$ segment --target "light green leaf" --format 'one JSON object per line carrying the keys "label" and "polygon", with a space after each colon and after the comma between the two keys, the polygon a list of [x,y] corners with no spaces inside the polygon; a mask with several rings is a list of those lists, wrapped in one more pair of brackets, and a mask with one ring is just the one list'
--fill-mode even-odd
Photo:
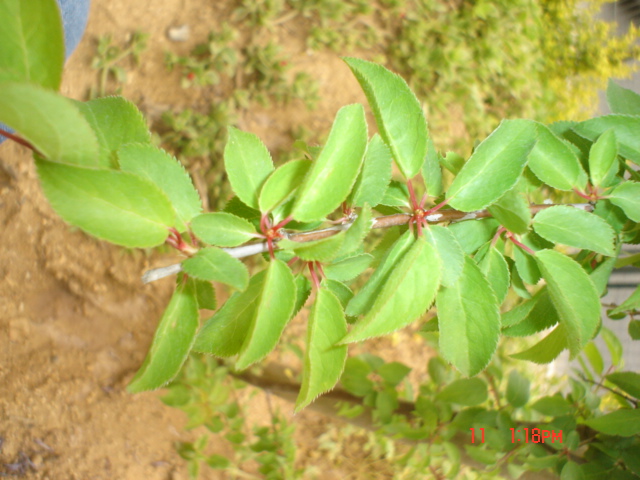
{"label": "light green leaf", "polygon": [[605,376],[606,380],[612,383],[626,393],[632,396],[632,397],[640,399],[640,373],[636,372],[615,372]]}
{"label": "light green leaf", "polygon": [[627,216],[629,218],[635,222],[640,222],[640,183],[627,181],[614,189],[608,196],[611,202],[621,208]]}
{"label": "light green leaf", "polygon": [[532,297],[520,303],[507,312],[502,313],[501,318],[501,324],[503,329],[507,329],[522,322],[530,315],[540,298],[540,292],[547,289],[544,287]]}
{"label": "light green leaf", "polygon": [[622,87],[615,83],[613,80],[609,79],[606,95],[608,104],[612,112],[613,113],[617,114],[640,115],[640,95],[628,89]]}
{"label": "light green leaf", "polygon": [[536,253],[536,259],[546,282],[552,300],[559,314],[561,324],[565,326],[571,358],[575,357],[595,334],[600,322],[600,305],[599,296],[592,281],[579,264],[572,259],[554,250],[542,250]]}
{"label": "light green leaf", "polygon": [[349,204],[354,207],[362,207],[366,204],[374,206],[379,204],[387,188],[391,179],[391,172],[392,156],[389,148],[378,134],[375,134],[369,142],[364,158],[362,168],[353,188],[350,196],[351,200]]}
{"label": "light green leaf", "polygon": [[239,130],[233,127],[228,127],[229,137],[224,152],[225,169],[233,190],[243,203],[252,208],[259,209],[258,196],[264,182],[274,169],[270,153],[262,142],[256,135]]}
{"label": "light green leaf", "polygon": [[307,261],[315,261],[328,262],[336,258],[345,239],[345,232],[344,231],[335,235],[314,241],[305,242],[301,242],[285,239],[278,241],[278,247],[284,250],[291,251],[302,260]]}
{"label": "light green leaf", "polygon": [[622,344],[616,335],[610,330],[605,327],[602,327],[599,333],[606,345],[609,351],[611,359],[612,366],[617,367],[621,366],[622,361],[623,349]]}
{"label": "light green leaf", "polygon": [[491,218],[476,220],[467,220],[453,223],[446,228],[453,233],[462,249],[467,254],[472,254],[477,251],[480,247],[490,241],[497,231],[499,224],[495,219]]}
{"label": "light green leaf", "polygon": [[497,129],[478,146],[456,177],[447,192],[446,198],[450,200],[449,205],[453,208],[467,212],[482,209],[493,203],[515,186],[525,167],[528,156],[536,141],[536,129],[534,123],[524,120],[504,120]]}
{"label": "light green leaf", "polygon": [[539,399],[531,405],[532,409],[544,415],[555,417],[568,414],[574,411],[574,407],[564,398],[559,395],[552,396],[547,396]]}
{"label": "light green leaf", "polygon": [[464,165],[465,161],[464,157],[455,152],[450,151],[445,153],[445,157],[439,156],[439,162],[448,170],[453,174],[457,175]]}
{"label": "light green leaf", "polygon": [[385,191],[381,200],[380,198],[379,204],[386,206],[391,206],[410,207],[408,189],[406,184],[395,180],[392,180]]}
{"label": "light green leaf", "polygon": [[502,304],[507,295],[510,282],[509,268],[506,261],[497,248],[492,247],[479,264],[480,269],[487,279],[498,301],[498,305]]}
{"label": "light green leaf", "polygon": [[540,271],[534,258],[529,253],[517,246],[513,246],[513,254],[516,267],[520,277],[527,283],[531,285],[536,285],[539,281],[541,277]]}
{"label": "light green leaf", "polygon": [[508,377],[506,396],[507,401],[514,407],[518,408],[526,405],[529,399],[530,391],[530,382],[528,378],[520,374],[518,370],[512,369]]}
{"label": "light green leaf", "polygon": [[[616,265],[618,253],[616,255],[606,259],[592,271],[589,275],[593,282],[599,295],[602,296],[606,291],[609,279],[613,270]],[[618,245],[618,250],[621,248]]]}
{"label": "light green leaf", "polygon": [[193,256],[182,263],[182,267],[184,272],[196,278],[203,280],[220,282],[231,286],[241,291],[247,287],[249,279],[249,273],[247,267],[239,260],[221,249],[214,247],[209,247],[200,250]]}
{"label": "light green leaf", "polygon": [[552,242],[589,250],[609,256],[615,256],[614,239],[615,233],[609,224],[600,217],[577,208],[568,206],[554,206],[538,212],[532,221],[535,232],[544,238]]}
{"label": "light green leaf", "polygon": [[339,253],[340,257],[353,253],[362,247],[364,239],[370,231],[373,226],[371,209],[368,204],[365,204],[359,213],[356,219],[346,232],[344,242],[341,247]]}
{"label": "light green leaf", "polygon": [[381,136],[389,147],[398,166],[406,179],[410,179],[420,172],[427,150],[427,141],[428,137],[427,124],[420,103],[407,84],[403,79],[380,65],[355,58],[344,58],[367,97],[368,102],[374,114]]}
{"label": "light green leaf", "polygon": [[466,406],[471,406],[478,405],[486,401],[488,397],[488,391],[487,384],[479,378],[462,378],[454,381],[447,385],[436,395],[436,399],[440,402],[447,403],[453,403]]}
{"label": "light green leaf", "polygon": [[432,197],[439,197],[443,191],[442,172],[439,160],[439,156],[431,139],[428,139],[427,146],[427,151],[421,171],[427,193]]}
{"label": "light green leaf", "polygon": [[525,199],[516,189],[512,189],[504,194],[497,202],[488,208],[492,216],[503,226],[512,233],[523,234],[527,232],[531,221],[531,213],[528,202]]}
{"label": "light green leaf", "polygon": [[585,187],[588,179],[576,155],[569,145],[559,138],[545,125],[537,124],[538,132],[538,141],[529,156],[529,167],[538,179],[554,188],[561,190],[572,190],[576,188],[582,191]]}
{"label": "light green leaf", "polygon": [[613,129],[618,142],[619,152],[622,156],[632,161],[637,164],[640,164],[640,137],[637,132],[640,131],[640,116],[620,115],[605,115],[581,122],[574,126],[573,130],[579,135],[589,140],[594,141],[609,129]]}
{"label": "light green leaf", "polygon": [[296,294],[296,300],[294,310],[292,316],[295,316],[302,308],[311,294],[311,284],[309,280],[306,276],[302,274],[298,274],[295,278]]}
{"label": "light green leaf", "polygon": [[380,291],[387,282],[390,275],[406,252],[410,249],[414,241],[413,235],[407,231],[400,238],[399,237],[387,251],[380,264],[368,281],[358,292],[350,302],[346,309],[346,314],[350,316],[355,316],[370,311],[375,301],[380,295]]}
{"label": "light green leaf", "polygon": [[451,363],[462,373],[467,376],[476,375],[487,366],[495,351],[500,333],[500,317],[497,300],[488,282],[475,262],[469,257],[465,257],[463,271],[456,284],[450,287],[443,287],[439,292],[436,299],[440,334],[439,341],[440,349],[445,359]]}
{"label": "light green leaf", "polygon": [[596,345],[592,341],[586,344],[582,352],[586,357],[594,371],[597,375],[601,375],[604,368],[604,361]]}
{"label": "light green leaf", "polygon": [[296,220],[305,222],[321,220],[336,209],[346,198],[349,194],[359,172],[367,144],[367,127],[363,107],[359,103],[341,108],[337,114],[327,141],[318,158],[313,164],[303,183],[298,190],[292,214]]}
{"label": "light green leaf", "polygon": [[215,294],[215,290],[211,282],[201,280],[194,278],[189,278],[188,281],[191,282],[196,295],[199,309],[217,310],[217,303]]}
{"label": "light green leaf", "polygon": [[412,322],[425,312],[431,304],[440,284],[441,261],[434,247],[426,242],[423,238],[418,238],[397,263],[380,289],[371,308],[362,320],[358,321],[353,328],[341,342],[342,344],[360,341],[371,337],[385,335],[401,328]]}
{"label": "light green leaf", "polygon": [[3,0],[0,4],[0,16],[3,20],[0,26],[0,45],[2,45],[2,55],[0,55],[0,83],[5,81],[31,83],[53,90],[58,90],[61,81],[64,59],[64,48],[63,27],[58,6],[54,0],[32,0],[28,2],[21,0]]}
{"label": "light green leaf", "polygon": [[93,129],[99,145],[100,165],[112,168],[116,168],[117,158],[116,152],[125,144],[132,143],[150,144],[151,136],[145,120],[142,114],[134,104],[122,97],[115,96],[95,99],[87,102],[76,102],[77,107]]}
{"label": "light green leaf", "polygon": [[190,177],[181,164],[173,157],[166,152],[151,145],[137,144],[130,144],[122,147],[118,152],[119,165],[122,171],[133,173],[150,181],[159,187],[167,196],[176,212],[179,223],[177,227],[180,232],[187,230],[185,224],[202,211],[202,206],[200,197],[194,187]]}
{"label": "light green leaf", "polygon": [[512,358],[529,361],[539,364],[545,364],[549,363],[559,356],[563,350],[567,348],[567,335],[563,324],[558,324],[553,331],[540,341],[524,351],[511,355]]}
{"label": "light green leaf", "polygon": [[502,317],[503,327],[508,327],[503,330],[503,335],[513,337],[520,337],[529,336],[551,327],[559,322],[559,315],[552,301],[547,287],[545,286],[536,293],[531,300],[525,302],[509,312],[505,313]]}
{"label": "light green leaf", "polygon": [[198,305],[193,284],[189,282],[184,282],[178,285],[160,321],[145,361],[127,388],[132,393],[159,388],[165,385],[178,374],[191,349],[199,323],[198,312]]}
{"label": "light green leaf", "polygon": [[610,312],[611,315],[615,315],[624,312],[636,310],[640,310],[640,286],[638,286],[625,301]]}
{"label": "light green leaf", "polygon": [[327,277],[327,278],[339,281],[348,281],[360,275],[370,264],[373,259],[373,256],[367,253],[349,257],[324,267],[324,271]]}
{"label": "light green leaf", "polygon": [[613,435],[626,437],[630,437],[640,433],[640,410],[636,409],[621,409],[595,418],[589,419],[583,422],[587,426],[607,435]]}
{"label": "light green leaf", "polygon": [[339,281],[331,279],[327,279],[323,281],[323,285],[334,294],[341,304],[343,309],[353,297],[353,293],[349,287]]}
{"label": "light green leaf", "polygon": [[452,286],[458,279],[462,272],[464,261],[464,253],[455,237],[448,228],[437,225],[430,225],[429,228],[423,230],[425,240],[435,247],[442,261],[442,273],[441,284],[445,286]]}
{"label": "light green leaf", "polygon": [[71,100],[35,85],[14,83],[0,83],[0,121],[17,131],[20,136],[31,143],[47,160],[84,166],[108,166],[100,163],[97,140],[91,127]]}
{"label": "light green leaf", "polygon": [[267,179],[264,183],[260,192],[259,201],[259,206],[261,211],[266,213],[283,204],[295,193],[307,174],[312,164],[311,162],[305,159],[291,161],[277,168]]}
{"label": "light green leaf", "polygon": [[194,234],[205,243],[218,246],[229,247],[240,245],[255,237],[256,233],[255,227],[248,221],[240,217],[224,212],[217,212],[215,213],[207,213],[199,215],[193,218],[191,222],[191,227]]}
{"label": "light green leaf", "polygon": [[58,214],[67,222],[80,228],[90,234],[113,243],[129,247],[152,247],[162,244],[168,236],[168,227],[175,224],[175,213],[167,197],[158,187],[146,180],[129,173],[106,170],[98,170],[61,164],[37,159],[36,164],[44,194]]}
{"label": "light green leaf", "polygon": [[306,345],[304,360],[302,385],[296,403],[295,412],[300,411],[322,393],[332,389],[338,381],[344,369],[347,356],[347,346],[334,346],[347,333],[347,326],[341,304],[334,294],[326,288],[320,288],[310,314],[307,330]]}
{"label": "light green leaf", "polygon": [[589,155],[589,168],[592,184],[596,187],[606,187],[610,186],[618,171],[619,165],[617,158],[618,150],[616,137],[612,128],[603,133],[592,146]]}

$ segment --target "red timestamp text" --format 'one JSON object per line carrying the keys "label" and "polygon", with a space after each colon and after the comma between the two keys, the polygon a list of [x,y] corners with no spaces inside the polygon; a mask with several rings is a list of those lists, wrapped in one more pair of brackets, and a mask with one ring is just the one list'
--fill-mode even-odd
{"label": "red timestamp text", "polygon": [[[520,429],[510,428],[512,443],[549,443],[546,441],[550,439],[550,443],[563,443],[563,434],[562,430],[557,431],[537,428],[530,428],[524,427]],[[475,443],[478,439],[480,444],[485,442],[485,435],[484,428],[470,428],[471,434],[471,443]],[[476,438],[476,430],[480,431],[479,432],[478,438]]]}

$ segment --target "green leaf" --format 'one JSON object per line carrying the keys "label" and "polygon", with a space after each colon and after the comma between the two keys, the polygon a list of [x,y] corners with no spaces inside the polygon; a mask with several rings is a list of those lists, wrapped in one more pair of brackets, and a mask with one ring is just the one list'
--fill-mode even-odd
{"label": "green leaf", "polygon": [[508,378],[506,396],[507,401],[515,408],[522,407],[528,403],[530,392],[530,382],[528,378],[522,375],[515,369],[510,372]]}
{"label": "green leaf", "polygon": [[605,376],[606,380],[612,383],[625,392],[633,397],[640,399],[640,373],[636,372],[616,372]]}
{"label": "green leaf", "polygon": [[199,215],[192,219],[191,224],[191,228],[194,234],[205,243],[225,247],[231,247],[243,244],[256,236],[256,231],[254,226],[248,221],[240,217],[228,213],[220,212],[214,213],[207,213]]}
{"label": "green leaf", "polygon": [[401,328],[412,322],[425,312],[431,304],[440,284],[441,261],[434,247],[426,242],[423,238],[418,238],[397,263],[380,289],[371,308],[362,320],[358,321],[353,328],[341,342],[342,344],[360,341],[371,337],[385,335]]}
{"label": "green leaf", "polygon": [[427,124],[420,103],[407,84],[402,78],[383,67],[374,63],[354,58],[344,58],[363,90],[375,117],[381,136],[389,147],[398,166],[406,179],[410,179],[420,172],[427,150],[427,141],[428,137]]}
{"label": "green leaf", "polygon": [[622,87],[615,83],[613,80],[609,79],[606,93],[607,101],[612,113],[619,114],[640,115],[640,95],[628,89]]}
{"label": "green leaf", "polygon": [[167,228],[175,223],[175,213],[165,194],[155,185],[133,174],[107,170],[98,170],[61,164],[37,159],[36,164],[44,193],[54,209],[65,221],[97,237],[119,245],[130,247],[152,247],[162,244],[168,236]]}
{"label": "green leaf", "polygon": [[603,339],[609,351],[611,358],[611,362],[614,367],[617,367],[621,365],[623,350],[622,344],[616,335],[610,330],[603,326],[600,331],[600,335]]}
{"label": "green leaf", "polygon": [[176,227],[182,232],[186,230],[185,224],[202,211],[202,207],[200,197],[194,187],[190,177],[181,164],[173,157],[166,152],[151,145],[137,144],[130,144],[122,147],[118,152],[118,156],[120,167],[123,171],[133,173],[150,181],[159,187],[167,196],[176,212],[180,224]]}
{"label": "green leaf", "polygon": [[443,190],[442,172],[439,160],[439,156],[431,139],[428,139],[427,146],[427,152],[421,171],[427,193],[432,197],[438,197],[442,194]]}
{"label": "green leaf", "polygon": [[507,329],[524,321],[529,316],[540,299],[540,294],[543,290],[546,291],[546,287],[544,287],[532,297],[520,303],[507,312],[502,313],[501,318],[501,324],[503,329]]}
{"label": "green leaf", "polygon": [[555,417],[565,415],[573,412],[574,408],[566,399],[558,395],[550,396],[542,397],[531,405],[532,409],[544,415]]}
{"label": "green leaf", "polygon": [[275,347],[282,332],[292,315],[296,298],[296,288],[293,276],[289,268],[281,260],[272,260],[267,269],[253,276],[244,292],[237,292],[223,305],[221,309],[206,321],[199,333],[193,348],[196,351],[226,357],[240,354],[235,365],[238,370],[244,369],[263,358]]}
{"label": "green leaf", "polygon": [[512,315],[517,316],[521,313],[522,317],[518,321],[502,331],[503,335],[513,337],[520,337],[532,335],[553,326],[559,322],[559,315],[552,301],[547,287],[545,286],[538,291],[531,300],[525,302],[514,309],[514,311],[505,313],[502,318],[503,322],[503,328],[507,324],[514,321]]}
{"label": "green leaf", "polygon": [[492,247],[479,264],[480,269],[487,279],[492,289],[496,296],[499,306],[503,303],[507,295],[510,283],[509,269],[506,261],[497,248]]}
{"label": "green leaf", "polygon": [[596,345],[592,341],[586,344],[583,350],[583,354],[586,356],[594,371],[597,375],[601,375],[604,368],[604,362],[602,356],[599,351]]}
{"label": "green leaf", "polygon": [[292,316],[295,316],[302,308],[311,294],[311,284],[308,278],[302,274],[298,274],[295,278],[296,294],[296,299],[294,308]]}
{"label": "green leaf", "polygon": [[380,264],[368,281],[358,292],[350,302],[346,309],[346,314],[350,316],[355,316],[370,311],[376,299],[380,296],[380,292],[394,269],[404,255],[412,246],[414,239],[412,234],[407,231],[399,238],[395,242],[387,251]]}
{"label": "green leaf", "polygon": [[622,156],[632,161],[637,164],[640,164],[640,137],[637,132],[640,131],[640,116],[618,115],[605,115],[581,122],[574,126],[573,130],[579,135],[589,140],[594,141],[609,129],[613,129],[618,142],[619,152]]}
{"label": "green leaf", "polygon": [[54,0],[34,0],[27,2],[20,0],[4,0],[0,5],[0,16],[3,20],[0,26],[0,44],[4,53],[0,56],[0,83],[6,81],[30,83],[36,84],[49,89],[58,90],[61,81],[64,59],[64,48],[63,27],[58,6]]}
{"label": "green leaf", "polygon": [[453,174],[457,175],[464,165],[465,161],[464,157],[454,152],[448,151],[444,157],[439,156],[439,162],[448,170]]}
{"label": "green leaf", "polygon": [[362,248],[363,242],[365,238],[370,231],[373,225],[371,209],[368,204],[365,204],[359,213],[356,219],[347,230],[345,234],[345,238],[338,255],[340,257],[352,254]]}
{"label": "green leaf", "polygon": [[378,134],[375,134],[369,142],[364,158],[362,168],[356,180],[350,196],[351,200],[349,204],[354,207],[362,207],[366,204],[375,206],[379,204],[387,188],[391,179],[391,172],[392,156],[389,148]]}
{"label": "green leaf", "polygon": [[347,325],[340,302],[332,292],[325,288],[319,288],[308,322],[302,384],[295,406],[295,412],[300,411],[321,394],[333,388],[340,378],[344,369],[347,356],[347,346],[334,346],[347,333]]}
{"label": "green leaf", "polygon": [[324,267],[324,273],[326,274],[327,278],[339,281],[348,281],[360,275],[371,263],[373,256],[367,253],[349,257]]}
{"label": "green leaf", "polygon": [[578,208],[558,205],[542,210],[533,218],[533,225],[535,232],[544,238],[552,242],[589,250],[609,256],[615,256],[614,239],[615,233],[608,223],[600,217]]}
{"label": "green leaf", "polygon": [[528,202],[525,199],[516,189],[512,189],[504,194],[497,202],[488,208],[492,216],[503,226],[512,233],[523,234],[527,232],[531,221],[531,213]]}
{"label": "green leaf", "polygon": [[353,104],[342,108],[338,111],[327,141],[318,158],[313,164],[303,183],[298,190],[292,214],[295,219],[304,222],[321,220],[336,209],[346,198],[349,194],[359,172],[367,144],[367,127],[363,107],[359,104]]}
{"label": "green leaf", "polygon": [[312,164],[311,162],[305,159],[291,161],[279,167],[272,173],[269,176],[262,186],[259,197],[259,206],[261,211],[266,213],[283,204],[292,197],[306,176]]}
{"label": "green leaf", "polygon": [[560,476],[560,480],[585,480],[586,478],[584,473],[579,464],[572,461],[568,461],[562,468]]}
{"label": "green leaf", "polygon": [[640,183],[627,181],[614,189],[608,196],[611,202],[622,209],[627,216],[629,218],[635,222],[640,222]]}
{"label": "green leaf", "polygon": [[590,419],[583,422],[587,426],[607,435],[613,435],[629,437],[640,433],[640,410],[636,409],[621,409],[599,417]]}
{"label": "green leaf", "polygon": [[445,286],[452,286],[457,280],[462,272],[464,261],[464,253],[455,237],[448,228],[437,225],[430,225],[429,228],[423,230],[425,240],[435,247],[442,261],[442,275],[441,284]]}
{"label": "green leaf", "polygon": [[541,277],[541,274],[534,257],[518,246],[513,246],[513,254],[516,268],[520,277],[527,283],[531,285],[536,285],[539,281]]}
{"label": "green leaf", "polygon": [[194,288],[190,282],[184,282],[178,285],[160,321],[145,361],[127,388],[132,393],[159,388],[166,384],[178,374],[191,349],[199,323],[198,312],[198,305]]}
{"label": "green leaf", "polygon": [[224,161],[227,174],[233,190],[243,203],[252,208],[259,209],[258,196],[264,182],[274,169],[270,153],[266,147],[256,135],[241,131],[233,127],[228,127],[229,138],[224,151]]}
{"label": "green leaf", "polygon": [[[121,97],[115,96],[95,99],[87,102],[76,102],[76,106],[92,128],[96,136],[99,147],[100,165],[115,169],[117,157],[116,153],[125,144],[134,143],[149,144],[151,136],[143,115],[133,103]],[[149,146],[149,151],[162,151]],[[140,145],[140,149],[144,146]]]}
{"label": "green leaf", "polygon": [[467,376],[476,375],[488,365],[496,349],[500,333],[500,317],[497,300],[490,285],[475,262],[466,256],[462,274],[452,287],[443,287],[438,294],[436,300],[440,333],[439,340],[440,349],[445,359],[451,363],[462,373]]}
{"label": "green leaf", "polygon": [[331,279],[326,279],[323,283],[327,289],[331,291],[338,299],[343,307],[344,308],[348,303],[354,295],[350,288],[343,283],[339,281]]}
{"label": "green leaf", "polygon": [[278,247],[284,250],[291,251],[302,260],[307,261],[316,261],[327,262],[336,258],[345,239],[345,232],[343,231],[335,235],[317,240],[306,242],[301,242],[285,239],[278,241]]}
{"label": "green leaf", "polygon": [[453,223],[446,228],[453,233],[465,254],[472,254],[477,251],[480,247],[490,241],[496,232],[499,225],[496,219],[488,218],[477,220],[467,220]]}
{"label": "green leaf", "polygon": [[409,374],[412,370],[411,368],[399,362],[390,362],[384,364],[375,371],[384,381],[388,385],[394,387],[398,386]]}
{"label": "green leaf", "polygon": [[640,340],[640,321],[638,320],[633,320],[629,322],[628,328],[628,332],[632,340]]}
{"label": "green leaf", "polygon": [[565,326],[571,358],[575,357],[595,334],[600,322],[600,305],[599,296],[592,281],[579,264],[572,259],[554,250],[542,250],[536,253],[536,259],[547,284],[551,298],[559,314],[560,322]]}
{"label": "green leaf", "polygon": [[182,263],[182,267],[184,272],[196,278],[203,280],[220,282],[231,286],[241,291],[247,287],[249,279],[249,273],[247,267],[239,260],[233,257],[228,253],[216,247],[208,247],[200,250],[193,256]]}
{"label": "green leaf", "polygon": [[602,296],[606,291],[608,282],[614,267],[616,266],[617,258],[618,253],[615,256],[608,258],[596,267],[589,275],[593,282],[599,295]]}
{"label": "green leaf", "polygon": [[372,392],[374,387],[373,382],[367,377],[372,370],[371,366],[368,363],[358,356],[359,357],[350,357],[346,360],[346,364],[340,381],[343,388],[348,392],[359,397],[363,397]]}
{"label": "green leaf", "polygon": [[567,335],[563,324],[558,324],[554,330],[540,341],[524,351],[511,355],[512,358],[529,361],[539,364],[547,364],[554,360],[567,346]]}
{"label": "green leaf", "polygon": [[612,129],[604,132],[592,146],[589,155],[589,168],[592,184],[596,187],[606,187],[610,186],[618,171],[619,164],[617,158],[618,151],[615,133]]}
{"label": "green leaf", "polygon": [[94,132],[72,101],[55,93],[34,85],[13,83],[0,83],[0,121],[17,131],[24,139],[28,141],[48,160],[83,166],[109,166],[101,164],[98,152],[98,145]]}
{"label": "green leaf", "polygon": [[217,310],[217,303],[215,295],[215,290],[211,282],[201,280],[194,278],[189,278],[188,282],[191,282],[196,295],[199,309]]}
{"label": "green leaf", "polygon": [[446,386],[436,395],[436,399],[441,402],[448,403],[453,403],[466,406],[471,406],[478,405],[486,401],[488,397],[488,393],[487,384],[482,380],[478,378],[470,378],[466,379],[459,379],[452,382]]}
{"label": "green leaf", "polygon": [[410,207],[408,189],[406,184],[395,180],[392,180],[385,191],[383,196],[379,203],[380,205],[395,207],[395,206],[404,207]]}
{"label": "green leaf", "polygon": [[504,120],[497,129],[478,146],[456,177],[447,192],[446,198],[450,199],[449,206],[456,209],[467,212],[483,209],[497,200],[515,186],[525,167],[528,156],[536,141],[536,131],[534,123],[524,120]]}
{"label": "green leaf", "polygon": [[561,190],[572,190],[576,188],[583,191],[587,182],[587,176],[582,167],[578,158],[569,145],[559,138],[547,127],[541,124],[537,124],[538,132],[538,141],[529,156],[529,167],[538,179],[554,188]]}

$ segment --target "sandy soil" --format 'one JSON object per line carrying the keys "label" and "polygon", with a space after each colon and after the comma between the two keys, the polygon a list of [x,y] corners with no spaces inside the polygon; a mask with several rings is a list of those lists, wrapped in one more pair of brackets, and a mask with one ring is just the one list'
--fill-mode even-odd
{"label": "sandy soil", "polygon": [[[29,151],[7,141],[0,148],[0,331],[0,474],[37,479],[186,479],[185,465],[174,451],[173,442],[193,438],[193,434],[182,430],[186,419],[182,412],[166,407],[158,400],[159,392],[129,395],[123,389],[144,358],[156,324],[173,286],[170,278],[144,287],[139,278],[146,269],[171,263],[177,259],[154,252],[127,251],[96,240],[64,224],[49,207],[40,190]],[[125,0],[93,0],[90,20],[83,42],[67,64],[62,93],[82,100],[97,77],[90,67],[97,37],[109,33],[120,44],[136,29],[151,34],[141,65],[131,72],[122,94],[141,105],[152,118],[168,108],[206,106],[210,100],[203,94],[181,90],[177,73],[167,74],[162,62],[165,49],[185,53],[231,12],[227,1],[175,0],[132,2]],[[326,131],[339,106],[365,99],[345,65],[334,54],[306,54],[299,39],[302,27],[292,26],[280,40],[294,56],[294,70],[308,72],[319,80],[321,100],[318,110],[310,113],[296,105],[245,113],[239,126],[259,134],[272,150],[289,144],[288,130],[301,122],[315,132]],[[310,411],[295,417],[303,450],[314,451],[318,436],[327,429],[326,420]],[[183,44],[170,43],[166,35],[167,28],[189,24],[192,40]],[[257,396],[251,409],[256,418],[266,420],[264,396]],[[332,476],[353,473],[359,468],[348,465],[332,472]],[[318,468],[326,473],[330,467],[326,460],[318,460]],[[209,470],[201,478],[224,478]],[[282,411],[291,411],[290,405],[281,404]]]}

